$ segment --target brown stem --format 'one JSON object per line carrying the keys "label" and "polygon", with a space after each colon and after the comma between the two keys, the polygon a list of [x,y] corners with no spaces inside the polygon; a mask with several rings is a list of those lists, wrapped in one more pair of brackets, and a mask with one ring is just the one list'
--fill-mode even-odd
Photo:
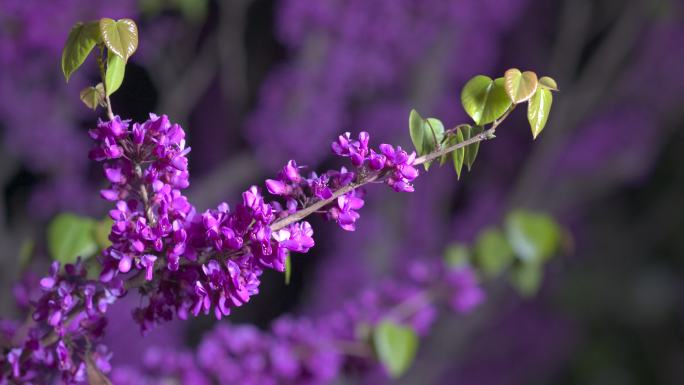
{"label": "brown stem", "polygon": [[106,94],[106,88],[105,90],[105,97],[106,103],[107,113],[109,120],[114,120],[115,116],[112,109],[110,97],[107,95]]}
{"label": "brown stem", "polygon": [[357,182],[351,183],[335,191],[330,198],[318,201],[311,205],[288,216],[274,222],[271,227],[271,231],[277,231],[295,222],[297,222],[314,213],[325,206],[329,204],[339,197],[378,178],[378,174],[373,174]]}

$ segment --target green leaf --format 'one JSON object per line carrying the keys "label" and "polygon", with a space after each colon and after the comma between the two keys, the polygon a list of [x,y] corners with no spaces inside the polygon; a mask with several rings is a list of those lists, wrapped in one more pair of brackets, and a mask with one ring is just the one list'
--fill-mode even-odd
{"label": "green leaf", "polygon": [[425,137],[423,142],[425,154],[431,152],[439,148],[444,137],[444,131],[445,131],[443,123],[439,119],[435,118],[427,118],[425,122]]}
{"label": "green leaf", "polygon": [[424,120],[416,110],[412,108],[409,118],[409,122],[410,136],[415,149],[419,156],[423,154],[424,125]]}
{"label": "green leaf", "polygon": [[291,256],[289,253],[286,255],[285,262],[285,273],[284,271],[285,279],[285,284],[288,285],[290,284],[291,280],[292,267],[291,266]]}
{"label": "green leaf", "polygon": [[[439,119],[433,118],[428,118],[424,120],[423,129],[423,147],[420,155],[428,154],[440,148],[444,135],[444,125]],[[428,170],[432,162],[431,161],[423,164],[426,170]]]}
{"label": "green leaf", "polygon": [[113,54],[109,49],[107,61],[107,66],[105,78],[105,88],[107,96],[109,96],[119,89],[123,81],[125,72],[125,61],[117,55]]}
{"label": "green leaf", "polygon": [[80,93],[80,98],[83,103],[90,108],[94,110],[99,106],[103,105],[105,100],[104,93],[104,88],[100,82],[94,87],[90,86],[83,89]]}
{"label": "green leaf", "polygon": [[447,266],[452,267],[458,267],[469,264],[470,254],[468,248],[464,245],[459,243],[455,243],[448,246],[445,252],[444,260]]}
{"label": "green leaf", "polygon": [[519,294],[525,297],[530,297],[537,293],[541,283],[543,275],[542,266],[537,263],[523,263],[517,264],[511,270],[508,278],[512,285],[515,287]]}
{"label": "green leaf", "polygon": [[[475,161],[479,150],[480,142],[477,142],[470,145],[465,148],[465,163],[469,171],[471,170],[473,165]],[[464,131],[464,139],[467,140],[471,138],[475,137],[479,135],[483,132],[484,128],[481,126],[469,126],[471,129]]]}
{"label": "green leaf", "polygon": [[469,80],[464,87],[461,94],[461,101],[465,110],[478,126],[490,123],[502,116],[508,109],[512,103],[508,96],[504,87],[504,78],[499,78],[493,80],[487,76],[479,75]]}
{"label": "green leaf", "polygon": [[548,215],[520,210],[514,210],[507,217],[505,221],[505,229],[508,240],[516,255],[522,260],[528,262],[541,262],[552,257],[559,247],[561,239],[561,230],[559,225]]}
{"label": "green leaf", "polygon": [[129,19],[121,19],[116,21],[109,18],[104,18],[99,21],[99,27],[102,38],[107,48],[126,62],[131,55],[137,50],[138,44],[138,31],[137,26],[133,20]]}
{"label": "green leaf", "polygon": [[557,91],[559,90],[556,82],[553,78],[546,76],[539,78],[539,85],[553,91]]}
{"label": "green leaf", "polygon": [[478,238],[475,244],[475,261],[477,265],[486,276],[491,277],[497,276],[513,262],[514,258],[513,252],[502,231],[494,228],[491,228],[484,231]]}
{"label": "green leaf", "polygon": [[542,131],[546,124],[552,103],[552,95],[550,90],[544,87],[539,87],[528,103],[528,120],[532,131],[533,137],[535,139]]}
{"label": "green leaf", "polygon": [[70,32],[63,50],[61,60],[61,67],[67,83],[71,76],[84,62],[94,47],[100,39],[100,34],[97,22],[85,23],[76,23]]}
{"label": "green leaf", "polygon": [[99,249],[99,250],[103,250],[111,246],[111,241],[109,240],[109,236],[113,223],[114,223],[112,219],[107,217],[102,220],[95,222],[93,229],[93,237]]}
{"label": "green leaf", "polygon": [[[449,135],[448,135],[446,140],[443,147],[447,148],[457,144],[457,139],[455,135],[451,134]],[[451,155],[451,153],[444,153],[440,158],[440,166],[442,166]]]}
{"label": "green leaf", "polygon": [[53,259],[63,263],[74,263],[79,256],[85,259],[93,255],[97,250],[97,244],[93,236],[94,222],[92,219],[78,216],[73,214],[66,213],[59,215],[52,220],[47,229],[47,243],[48,249]]}
{"label": "green leaf", "polygon": [[512,102],[516,104],[529,100],[534,94],[538,86],[538,79],[536,73],[529,71],[522,72],[514,67],[513,69],[506,70],[504,77],[505,81],[505,89]]}
{"label": "green leaf", "polygon": [[409,327],[399,325],[391,321],[384,321],[376,326],[373,335],[373,341],[375,350],[381,363],[391,377],[397,378],[404,374],[414,360],[418,345],[418,337],[414,330]]}
{"label": "green leaf", "polygon": [[[455,170],[457,174],[457,179],[461,180],[460,179],[461,173],[463,167],[465,154],[465,147],[461,147],[452,152],[453,162]],[[464,137],[463,133],[460,128],[457,128],[456,133],[456,143],[460,143],[464,142]]]}

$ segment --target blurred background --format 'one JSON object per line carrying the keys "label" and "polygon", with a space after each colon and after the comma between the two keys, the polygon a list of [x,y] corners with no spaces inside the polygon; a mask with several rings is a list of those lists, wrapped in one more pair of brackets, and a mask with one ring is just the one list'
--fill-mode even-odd
{"label": "blurred background", "polygon": [[[199,210],[238,199],[242,189],[273,175],[290,158],[317,170],[333,164],[328,145],[340,132],[368,130],[373,141],[410,145],[407,130],[408,111],[415,106],[424,116],[438,116],[449,126],[467,121],[459,102],[460,89],[469,78],[480,73],[496,76],[512,66],[555,77],[561,89],[544,133],[533,144],[524,113],[516,113],[497,131],[497,139],[482,145],[476,167],[457,184],[452,170],[435,168],[418,180],[415,194],[392,194],[371,188],[356,233],[341,232],[334,223],[317,222],[317,245],[309,254],[293,258],[293,282],[286,287],[280,274],[265,277],[260,296],[231,316],[229,322],[265,325],[283,313],[314,315],[331,310],[342,300],[415,256],[439,257],[447,243],[471,240],[484,228],[500,223],[508,209],[522,207],[549,212],[570,229],[574,240],[572,251],[550,263],[539,295],[523,300],[505,284],[492,284],[487,303],[472,315],[443,317],[421,346],[417,362],[400,384],[464,384],[487,385],[546,384],[684,384],[684,192],[684,45],[684,2],[677,0],[255,0],[0,0],[0,180],[3,194],[0,203],[0,315],[18,316],[25,293],[17,281],[36,280],[26,269],[44,274],[49,260],[44,246],[45,226],[56,213],[67,211],[103,218],[108,208],[96,192],[104,185],[99,168],[86,158],[90,143],[86,132],[98,116],[78,102],[79,89],[98,80],[91,62],[66,85],[58,65],[62,47],[73,22],[104,17],[136,19],[141,33],[140,48],[127,68],[123,86],[112,98],[116,114],[142,121],[150,111],[167,114],[189,132],[192,179],[189,195]],[[136,365],[144,346],[157,344],[194,346],[214,321],[207,318],[166,325],[141,342],[128,310],[137,302],[131,298],[117,305],[110,332],[115,364]],[[20,259],[25,239],[36,240],[36,252],[30,260]],[[341,379],[339,383],[356,383],[359,379]]]}

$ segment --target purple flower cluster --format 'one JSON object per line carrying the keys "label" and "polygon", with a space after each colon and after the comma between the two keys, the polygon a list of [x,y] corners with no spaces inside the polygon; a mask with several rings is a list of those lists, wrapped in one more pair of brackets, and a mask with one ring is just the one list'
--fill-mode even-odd
{"label": "purple flower cluster", "polygon": [[[333,152],[338,156],[350,158],[354,170],[352,171],[343,166],[340,170],[330,170],[320,175],[312,172],[307,179],[301,175],[299,166],[291,159],[276,178],[266,180],[266,187],[271,194],[283,197],[285,201],[284,206],[276,206],[276,211],[281,215],[291,214],[317,200],[329,199],[333,197],[333,192],[355,183],[361,184],[365,181],[380,179],[389,185],[397,192],[414,192],[411,182],[419,175],[418,171],[413,165],[416,158],[415,152],[409,154],[400,147],[394,147],[388,144],[381,144],[379,153],[369,147],[369,135],[366,131],[360,133],[357,140],[353,140],[349,132],[339,136],[331,146]],[[323,209],[327,218],[336,221],[344,230],[355,231],[355,223],[360,217],[357,211],[364,206],[363,189],[353,188],[347,192],[338,196],[335,202]]]}
{"label": "purple flower cluster", "polygon": [[413,166],[416,156],[415,152],[408,153],[398,146],[396,148],[388,144],[381,144],[379,153],[368,147],[369,135],[367,132],[361,132],[358,137],[358,140],[352,140],[349,131],[342,135],[340,135],[337,141],[333,143],[331,147],[334,153],[340,156],[349,157],[353,165],[358,168],[364,166],[373,171],[386,171],[387,175],[386,183],[392,187],[396,192],[413,192],[414,189],[411,183],[419,174],[418,170]]}
{"label": "purple flower cluster", "polygon": [[104,345],[96,344],[93,349],[90,345],[102,337],[106,323],[105,314],[109,305],[122,293],[122,282],[113,280],[99,290],[96,281],[87,279],[84,265],[80,260],[74,264],[66,264],[61,273],[58,261],[52,264],[49,275],[40,280],[40,286],[43,292],[42,296],[33,303],[35,310],[32,316],[36,326],[32,327],[25,336],[18,336],[16,329],[12,334],[12,340],[20,339],[20,347],[14,348],[4,357],[0,359],[1,366],[4,359],[10,370],[0,378],[0,384],[10,380],[14,383],[50,383],[57,372],[64,384],[82,383],[86,381],[86,361],[84,357],[88,356],[101,372],[108,373],[111,369],[109,362],[110,355]]}
{"label": "purple flower cluster", "polygon": [[101,280],[106,283],[119,273],[128,273],[131,269],[144,270],[147,281],[152,280],[158,254],[163,256],[169,270],[178,270],[181,257],[191,260],[197,259],[192,248],[186,248],[187,233],[185,226],[186,220],[194,213],[194,209],[181,191],[189,186],[188,160],[186,156],[190,149],[185,147],[185,133],[179,125],[170,123],[166,116],[151,115],[149,120],[141,124],[135,123],[129,131],[129,123],[118,118],[107,122],[100,122],[96,129],[90,131],[90,135],[98,144],[90,153],[91,160],[105,161],[104,172],[111,185],[100,193],[105,200],[116,201],[115,208],[108,213],[114,222],[110,235],[112,246],[105,250]]}
{"label": "purple flower cluster", "polygon": [[[33,380],[45,366],[57,369],[65,383],[79,383],[85,379],[86,357],[96,360],[101,371],[108,371],[107,353],[96,344],[102,335],[105,322],[103,315],[114,300],[125,293],[127,286],[139,287],[146,300],[133,314],[144,332],[162,321],[213,312],[218,319],[230,314],[232,308],[241,306],[259,291],[260,278],[265,268],[284,272],[286,259],[290,252],[304,253],[314,246],[313,229],[302,217],[295,221],[288,220],[288,216],[317,202],[327,201],[318,212],[335,221],[345,230],[354,230],[363,202],[360,186],[370,181],[383,181],[398,191],[413,191],[410,182],[419,175],[413,165],[415,155],[383,143],[378,153],[368,147],[369,134],[361,133],[357,142],[347,132],[332,145],[335,154],[350,158],[354,171],[343,168],[303,178],[295,161],[288,162],[276,179],[266,180],[266,187],[272,193],[283,197],[286,202],[267,202],[255,185],[242,194],[242,201],[231,210],[226,202],[200,215],[181,192],[189,186],[188,155],[183,128],[162,116],[151,115],[148,121],[132,124],[117,117],[109,121],[101,121],[89,134],[96,144],[89,154],[90,158],[101,163],[110,186],[100,192],[102,198],[116,203],[109,215],[113,221],[109,237],[111,244],[99,257],[102,267],[98,281],[88,280],[82,263],[67,265],[62,273],[54,264],[50,274],[39,282],[44,292],[35,303],[34,319],[36,323],[21,348],[15,348],[4,357],[8,376],[15,382]],[[294,357],[287,358],[284,348],[278,348],[281,358],[272,365],[285,380],[301,383],[307,378],[323,378],[327,376],[317,364],[298,365]],[[300,345],[316,344],[315,340],[303,340],[307,326],[280,326],[279,333]],[[315,354],[311,360],[321,360],[321,354]]]}
{"label": "purple flower cluster", "polygon": [[415,261],[404,273],[366,289],[356,298],[342,303],[338,311],[315,318],[286,316],[274,321],[269,331],[262,331],[250,325],[233,325],[221,323],[204,336],[194,356],[187,352],[161,352],[154,347],[148,352],[142,368],[116,368],[112,377],[118,385],[139,383],[144,379],[150,384],[161,384],[165,381],[175,381],[181,384],[232,383],[249,384],[296,384],[313,385],[329,383],[346,371],[377,371],[379,366],[368,343],[367,332],[374,325],[385,319],[413,327],[420,334],[427,334],[438,313],[439,304],[443,302],[453,304],[452,309],[460,313],[468,313],[485,298],[474,273],[469,267],[450,268],[441,263],[433,261]]}

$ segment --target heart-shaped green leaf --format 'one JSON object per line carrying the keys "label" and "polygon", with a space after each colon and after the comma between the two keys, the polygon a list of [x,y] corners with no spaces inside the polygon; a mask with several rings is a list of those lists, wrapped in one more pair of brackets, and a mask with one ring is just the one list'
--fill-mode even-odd
{"label": "heart-shaped green leaf", "polygon": [[414,330],[408,327],[397,324],[391,321],[383,321],[374,328],[373,339],[374,347],[379,359],[383,366],[391,377],[396,378],[400,377],[410,366],[415,356],[418,345],[418,337]]}
{"label": "heart-shaped green leaf", "polygon": [[137,26],[133,20],[129,19],[121,19],[116,21],[108,18],[104,18],[99,21],[99,27],[102,39],[109,50],[113,52],[125,61],[132,56],[138,46],[138,31]]}
{"label": "heart-shaped green leaf", "polygon": [[538,86],[538,79],[536,73],[529,71],[522,72],[514,67],[513,69],[506,70],[504,77],[505,81],[505,90],[512,101],[516,104],[529,100],[534,94]]}
{"label": "heart-shaped green leaf", "polygon": [[557,91],[559,90],[556,82],[553,78],[546,76],[539,78],[539,85],[553,91]]}
{"label": "heart-shaped green leaf", "polygon": [[478,75],[467,82],[462,91],[461,96],[461,101],[464,108],[468,114],[478,125],[482,125],[490,123],[502,116],[508,109],[512,103],[506,92],[504,85],[504,78],[498,78],[494,80],[486,76]]}
{"label": "heart-shaped green leaf", "polygon": [[105,87],[107,96],[109,96],[119,89],[123,81],[125,72],[125,67],[126,63],[123,59],[109,50],[108,55],[107,62],[107,66],[105,78]]}
{"label": "heart-shaped green leaf", "polygon": [[516,255],[522,260],[528,262],[538,262],[543,261],[553,256],[560,244],[561,232],[559,225],[548,215],[520,210],[515,210],[507,216],[505,223],[506,236]]}
{"label": "heart-shaped green leaf", "polygon": [[81,66],[100,39],[100,33],[97,22],[84,23],[76,23],[70,32],[63,50],[61,60],[61,65],[63,73],[67,82],[72,74]]}
{"label": "heart-shaped green leaf", "polygon": [[[465,155],[465,147],[462,147],[455,150],[452,154],[454,167],[457,174],[457,179],[460,179],[461,173],[463,167]],[[460,143],[464,142],[464,136],[462,130],[459,128],[457,128],[456,133],[456,143]]]}
{"label": "heart-shaped green leaf", "polygon": [[83,103],[90,108],[94,110],[99,106],[104,105],[104,88],[100,82],[94,87],[87,87],[83,89],[80,93],[80,98]]}
{"label": "heart-shaped green leaf", "polygon": [[545,126],[549,115],[552,102],[552,95],[550,90],[544,87],[539,87],[528,103],[528,119],[534,139],[541,133]]}
{"label": "heart-shaped green leaf", "polygon": [[95,223],[92,219],[66,213],[58,215],[49,225],[47,231],[47,241],[48,249],[53,259],[63,263],[72,263],[76,261],[77,257],[87,258],[93,255],[97,250],[97,244],[94,237],[94,227]]}
{"label": "heart-shaped green leaf", "polygon": [[412,109],[410,113],[409,120],[409,124],[410,136],[415,149],[418,155],[423,155],[424,124],[424,120],[416,110]]}

